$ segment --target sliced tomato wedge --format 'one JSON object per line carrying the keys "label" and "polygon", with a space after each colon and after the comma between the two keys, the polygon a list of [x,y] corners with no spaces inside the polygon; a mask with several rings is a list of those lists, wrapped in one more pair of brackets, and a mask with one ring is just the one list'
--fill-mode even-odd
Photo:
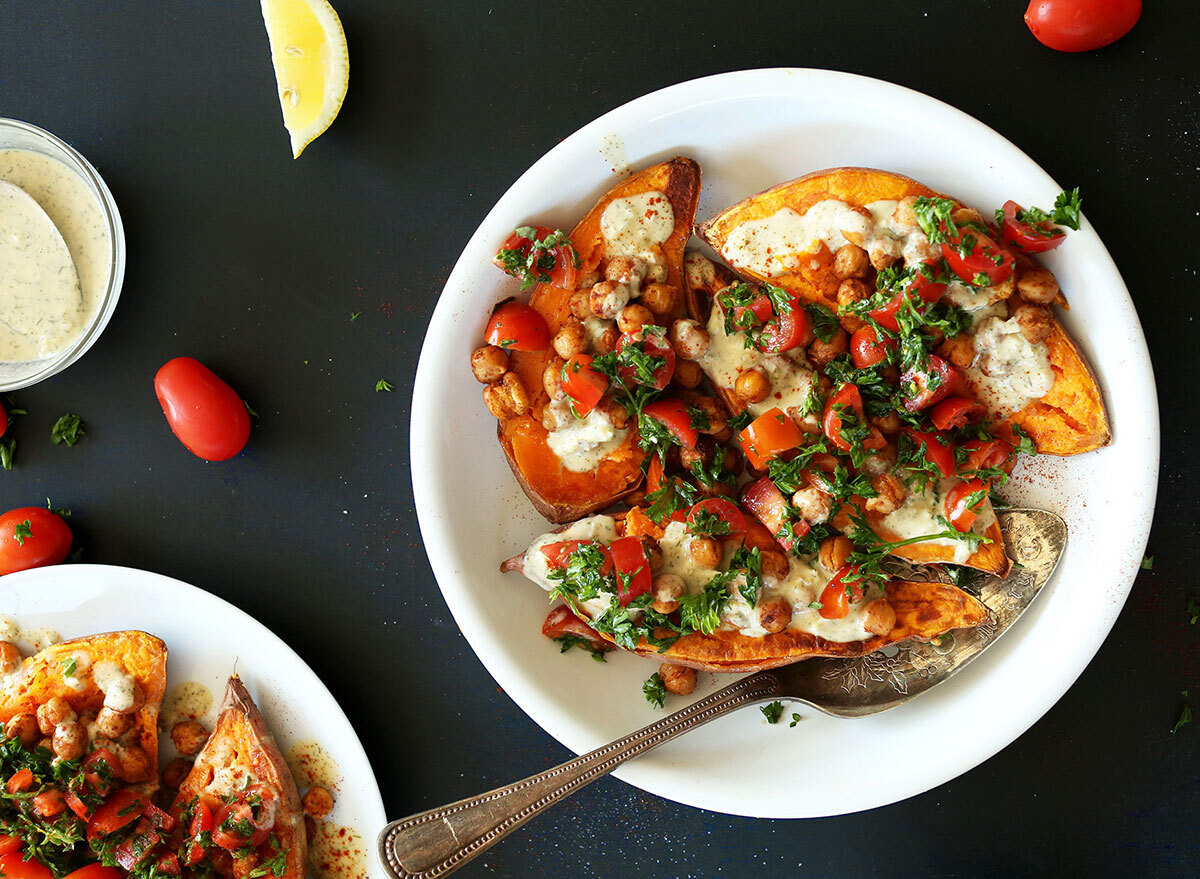
{"label": "sliced tomato wedge", "polygon": [[[852,445],[842,434],[847,408],[853,413],[859,422],[863,422],[864,414],[863,405],[860,392],[857,386],[851,383],[844,383],[837,388],[827,401],[823,417],[823,428],[826,436],[839,451],[846,453],[852,451]],[[863,449],[878,449],[886,446],[886,440],[877,428],[871,427],[868,436],[862,441]]]}
{"label": "sliced tomato wedge", "polygon": [[906,292],[915,292],[923,302],[930,305],[939,301],[947,289],[947,285],[936,281],[939,267],[937,263],[932,261],[924,261],[916,269],[913,279],[906,288]]}
{"label": "sliced tomato wedge", "polygon": [[684,403],[675,399],[667,399],[653,402],[644,406],[643,413],[661,424],[671,433],[681,446],[695,450],[700,434],[699,430],[691,426],[691,418]]}
{"label": "sliced tomato wedge", "polygon": [[976,286],[992,286],[1002,283],[1012,275],[1016,263],[1010,252],[1000,247],[986,234],[972,227],[963,227],[941,245],[943,255],[952,271],[966,283]]}
{"label": "sliced tomato wedge", "polygon": [[23,847],[23,842],[19,837],[0,834],[0,855],[5,855],[13,852],[20,851]]}
{"label": "sliced tomato wedge", "polygon": [[485,336],[487,343],[509,350],[528,351],[537,351],[544,350],[550,346],[551,336],[546,319],[537,311],[527,304],[514,301],[509,301],[499,306],[493,313],[487,325]]}
{"label": "sliced tomato wedge", "polygon": [[561,372],[561,383],[565,393],[573,402],[573,409],[579,417],[586,417],[600,401],[609,385],[608,377],[592,367],[593,356],[588,354],[578,354],[571,357],[564,365]]}
{"label": "sliced tomato wedge", "polygon": [[793,299],[790,307],[778,314],[763,327],[758,340],[758,347],[766,353],[776,354],[808,344],[812,341],[813,336],[809,315],[797,299]]}
{"label": "sliced tomato wedge", "polygon": [[887,359],[889,351],[896,350],[896,340],[889,336],[883,336],[871,325],[865,324],[853,333],[850,340],[850,349],[851,357],[855,367],[859,369],[865,369],[883,362]]}
{"label": "sliced tomato wedge", "polygon": [[977,518],[980,511],[987,501],[990,482],[976,478],[956,484],[947,492],[944,502],[945,515],[955,529],[961,532],[969,531]]}
{"label": "sliced tomato wedge", "polygon": [[795,546],[796,538],[802,538],[808,531],[808,524],[803,522],[804,528],[797,534],[795,523],[791,522],[788,505],[782,493],[769,477],[764,476],[744,489],[742,495],[742,503],[770,532],[785,550],[790,550]]}
{"label": "sliced tomato wedge", "polygon": [[112,793],[104,803],[97,808],[88,823],[87,834],[89,842],[110,834],[128,825],[140,817],[147,800],[128,789],[119,789]]}
{"label": "sliced tomato wedge", "polygon": [[36,861],[32,860],[26,861],[19,851],[0,855],[0,875],[6,879],[54,879],[54,875],[47,867]]}
{"label": "sliced tomato wedge", "polygon": [[934,406],[930,414],[930,418],[937,430],[945,430],[961,428],[970,423],[976,423],[982,419],[986,413],[985,408],[980,404],[971,398],[959,395],[955,395],[946,398]]}
{"label": "sliced tomato wedge", "polygon": [[[162,840],[161,836],[153,830],[146,830],[124,841],[117,846],[115,852],[115,857],[120,867],[125,870],[131,872],[135,871],[137,867],[154,856],[154,849]],[[264,832],[263,841],[267,838]]]}
{"label": "sliced tomato wedge", "polygon": [[51,788],[35,795],[32,800],[34,812],[41,817],[46,818],[54,817],[66,811],[66,803],[62,791],[56,788]]}
{"label": "sliced tomato wedge", "polygon": [[640,384],[658,390],[665,388],[674,373],[676,357],[674,350],[666,339],[661,334],[639,332],[632,334],[623,334],[619,341],[619,351],[635,345],[651,357],[660,358],[663,362],[653,369],[652,377],[648,377],[632,366],[619,366],[618,373],[625,382]]}
{"label": "sliced tomato wedge", "polygon": [[[550,285],[564,289],[573,290],[577,288],[580,276],[577,253],[569,242],[564,242],[549,249],[545,249],[537,267],[539,272],[548,274]],[[534,245],[534,239],[515,231],[505,241],[502,250],[517,251],[522,257],[527,259]],[[543,241],[556,231],[549,227],[538,226],[533,228],[536,241]],[[493,259],[493,264],[507,272],[510,270],[499,252]],[[553,260],[553,265],[549,267],[544,263],[548,256]]]}
{"label": "sliced tomato wedge", "polygon": [[804,441],[804,436],[797,425],[777,406],[762,414],[741,431],[739,438],[744,453],[751,466],[759,470],[764,469],[769,461],[784,451],[800,446]]}
{"label": "sliced tomato wedge", "polygon": [[32,771],[27,768],[22,768],[13,773],[8,780],[6,787],[7,791],[11,794],[20,793],[28,790],[34,786],[35,781],[35,777]]}
{"label": "sliced tomato wedge", "polygon": [[[761,326],[767,323],[773,315],[774,311],[770,297],[765,293],[761,293],[753,299],[748,306],[734,306],[733,311],[733,325],[740,328]],[[748,316],[747,312],[753,314],[752,318]]]}
{"label": "sliced tomato wedge", "polygon": [[713,497],[700,501],[691,508],[686,519],[689,529],[696,533],[712,533],[707,531],[696,532],[693,526],[705,520],[711,520],[711,516],[723,523],[724,527],[718,526],[717,530],[723,532],[712,536],[729,536],[738,537],[744,535],[746,531],[745,517],[735,504],[724,498]]}
{"label": "sliced tomato wedge", "polygon": [[919,446],[923,448],[926,459],[936,465],[942,476],[948,478],[954,476],[956,471],[954,445],[946,438],[934,432],[918,431],[904,426],[901,431],[908,436]]}
{"label": "sliced tomato wedge", "polygon": [[[617,594],[620,605],[626,606],[635,598],[650,591],[653,579],[647,554],[642,542],[638,537],[626,536],[611,542],[609,548],[618,577]],[[628,585],[624,582],[628,578]]]}
{"label": "sliced tomato wedge", "polygon": [[1012,459],[1012,447],[1007,443],[998,439],[973,439],[961,445],[967,456],[962,469],[963,473],[968,473],[995,468],[1005,469]]}
{"label": "sliced tomato wedge", "polygon": [[551,639],[561,638],[567,635],[571,635],[585,639],[591,642],[594,648],[606,650],[614,649],[614,645],[604,640],[595,630],[579,617],[566,605],[559,605],[551,610],[544,621],[542,628],[542,635]]}
{"label": "sliced tomato wedge", "polygon": [[1007,244],[1025,253],[1039,253],[1049,251],[1061,245],[1065,239],[1065,232],[1049,220],[1030,222],[1018,219],[1018,215],[1024,213],[1024,208],[1014,201],[1010,200],[1003,205],[1003,219],[1001,225],[1001,235]]}
{"label": "sliced tomato wedge", "polygon": [[910,368],[901,375],[901,388],[903,392],[905,408],[911,412],[919,411],[934,405],[952,394],[960,392],[963,386],[961,376],[953,366],[937,355],[929,355],[927,369]]}
{"label": "sliced tomato wedge", "polygon": [[823,590],[819,598],[820,605],[819,614],[824,619],[842,619],[848,614],[851,601],[857,602],[864,597],[860,579],[849,584],[849,594],[847,594],[847,586],[846,579],[849,575],[858,571],[857,565],[845,565],[836,572]]}

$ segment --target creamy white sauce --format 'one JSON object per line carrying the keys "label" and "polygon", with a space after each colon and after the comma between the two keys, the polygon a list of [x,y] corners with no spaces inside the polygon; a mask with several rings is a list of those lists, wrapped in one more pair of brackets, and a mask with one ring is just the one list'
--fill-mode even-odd
{"label": "creamy white sauce", "polygon": [[616,256],[641,256],[645,259],[645,253],[667,241],[674,229],[675,220],[671,204],[664,192],[652,191],[628,197],[615,199],[603,210],[600,226],[605,243],[605,258]]}
{"label": "creamy white sauce", "polygon": [[81,691],[87,687],[87,678],[85,674],[91,666],[92,662],[91,656],[87,651],[77,650],[63,656],[60,660],[60,669],[62,670],[64,683],[73,690]]}
{"label": "creamy white sauce", "polygon": [[[591,540],[607,544],[617,537],[615,522],[611,516],[597,515],[580,520],[559,531],[545,533],[534,540],[524,556],[522,574],[548,592],[558,584],[549,578],[550,569],[546,557],[541,551],[542,547],[559,542],[571,540]],[[614,594],[602,591],[599,596],[581,604],[581,608],[591,616],[599,615],[607,608]]]}
{"label": "creamy white sauce", "polygon": [[833,252],[849,242],[843,232],[860,239],[869,235],[874,225],[872,217],[857,212],[843,201],[828,199],[816,203],[802,214],[785,207],[768,217],[743,223],[732,230],[721,251],[729,263],[765,277],[775,277],[797,270],[802,264],[802,258],[818,251],[822,243]]}
{"label": "creamy white sauce", "polygon": [[603,318],[594,318],[586,318],[582,323],[585,331],[587,335],[589,348],[594,349],[601,338],[608,329],[615,327],[615,323],[611,320]]}
{"label": "creamy white sauce", "polygon": [[547,443],[566,469],[576,472],[587,472],[595,469],[603,458],[615,451],[624,441],[629,429],[617,429],[603,412],[598,409],[594,409],[583,419],[572,416],[564,426],[548,433]]}
{"label": "creamy white sauce", "polygon": [[[84,332],[105,294],[111,269],[111,235],[99,203],[82,179],[63,163],[39,153],[23,150],[0,150],[0,179],[20,188],[36,202],[57,230],[68,251],[73,274],[78,277],[74,287],[62,280],[62,261],[45,228],[29,218],[27,210],[11,200],[0,200],[0,240],[0,361],[21,362],[49,356],[70,346]],[[31,251],[40,253],[41,271],[35,275],[29,272]],[[15,248],[11,242],[14,232],[27,243]],[[19,297],[12,292],[19,287]]]}
{"label": "creamy white sauce", "polygon": [[[946,531],[948,526],[938,520],[938,516],[945,516],[944,501],[946,494],[962,480],[941,478],[924,492],[910,491],[901,507],[883,517],[881,524],[903,540]],[[955,564],[964,564],[973,552],[970,542],[961,539],[937,538],[921,543],[935,546],[952,548],[954,553],[953,560]],[[983,534],[995,519],[990,503],[985,502],[971,528],[971,533]]]}
{"label": "creamy white sauce", "polygon": [[36,652],[62,641],[61,635],[57,631],[43,627],[25,627],[20,625],[15,618],[8,616],[0,616],[0,640],[8,641],[18,645],[27,654]]}
{"label": "creamy white sauce", "polygon": [[119,713],[128,713],[134,706],[134,681],[113,662],[108,660],[101,660],[95,664],[92,670],[93,678],[97,686],[105,695],[103,705]]}
{"label": "creamy white sauce", "polygon": [[1003,414],[1019,411],[1031,402],[1044,396],[1054,384],[1054,374],[1050,365],[1048,347],[1043,343],[1031,344],[1020,332],[1019,325],[1014,317],[1004,321],[998,317],[989,317],[979,323],[974,333],[975,360],[965,371],[965,376],[978,398],[991,412]]}

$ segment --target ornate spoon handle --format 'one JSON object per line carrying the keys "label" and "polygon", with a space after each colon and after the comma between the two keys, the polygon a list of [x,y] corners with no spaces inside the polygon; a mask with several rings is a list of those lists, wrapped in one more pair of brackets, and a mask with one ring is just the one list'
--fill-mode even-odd
{"label": "ornate spoon handle", "polygon": [[781,682],[772,672],[762,672],[743,679],[621,739],[534,776],[482,794],[395,821],[385,827],[379,837],[381,861],[397,879],[434,879],[452,872],[537,815],[627,761],[679,735],[744,705],[768,699],[778,694]]}

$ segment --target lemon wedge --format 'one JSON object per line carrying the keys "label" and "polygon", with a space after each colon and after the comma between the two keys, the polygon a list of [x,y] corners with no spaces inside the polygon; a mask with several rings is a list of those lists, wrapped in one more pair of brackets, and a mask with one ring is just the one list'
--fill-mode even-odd
{"label": "lemon wedge", "polygon": [[285,127],[290,134],[293,157],[298,158],[307,145],[327,129],[339,112],[348,87],[348,50],[344,30],[335,11],[327,0],[261,0],[262,12],[268,35]]}

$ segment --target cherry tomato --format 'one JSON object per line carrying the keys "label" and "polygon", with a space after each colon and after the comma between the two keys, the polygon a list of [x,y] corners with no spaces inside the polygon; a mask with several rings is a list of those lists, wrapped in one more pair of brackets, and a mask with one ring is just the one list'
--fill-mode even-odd
{"label": "cherry tomato", "polygon": [[[562,289],[573,290],[577,288],[580,275],[577,263],[578,257],[572,245],[567,241],[543,252],[543,260],[547,255],[553,258],[553,265],[550,269],[543,265],[539,265],[539,271],[549,275],[549,283]],[[533,246],[533,240],[514,231],[506,240],[502,249],[518,251],[522,256],[527,258]],[[537,240],[543,241],[556,231],[548,227],[537,226],[534,233]],[[509,271],[503,260],[498,253],[493,259],[493,264],[502,269]]]}
{"label": "cherry tomato", "polygon": [[[735,306],[733,310],[733,323],[734,327],[759,326],[766,324],[773,317],[774,309],[770,297],[765,293],[761,293],[751,301],[750,306]],[[753,318],[748,320],[747,311],[753,313]]]}
{"label": "cherry tomato", "polygon": [[807,522],[802,533],[796,535],[795,526],[790,521],[789,507],[782,493],[769,477],[764,476],[744,489],[742,495],[742,503],[770,532],[774,537],[787,551],[795,545],[795,536],[803,537],[807,530]]}
{"label": "cherry tomato", "polygon": [[937,403],[948,396],[961,390],[963,381],[957,370],[943,359],[935,355],[929,355],[927,370],[921,370],[914,367],[907,370],[901,375],[901,388],[904,393],[904,407],[911,412],[919,411]]}
{"label": "cherry tomato", "polygon": [[88,823],[87,832],[88,840],[91,841],[110,834],[131,823],[139,817],[146,802],[142,797],[128,789],[118,789],[95,811]]}
{"label": "cherry tomato", "polygon": [[1065,232],[1047,219],[1034,223],[1017,219],[1017,214],[1024,209],[1014,201],[1010,200],[1003,205],[1003,221],[1001,225],[1001,234],[1006,243],[1025,253],[1038,253],[1051,250],[1061,245],[1065,240]]}
{"label": "cherry tomato", "polygon": [[675,399],[668,399],[653,402],[644,406],[643,413],[663,425],[676,439],[682,446],[691,449],[695,449],[699,438],[699,430],[691,426],[691,418],[684,403]]}
{"label": "cherry tomato", "polygon": [[[605,649],[612,649],[613,645],[606,641],[584,621],[574,614],[567,605],[559,605],[551,610],[544,621],[542,628],[542,634],[547,637],[553,639],[568,635],[572,635],[586,639],[592,642],[593,646]],[[193,833],[193,838],[199,834]]]}
{"label": "cherry tomato", "polygon": [[904,426],[901,431],[911,438],[919,447],[923,447],[926,459],[936,465],[942,476],[948,478],[954,476],[956,470],[954,450],[954,445],[947,439],[936,433],[919,431]]}
{"label": "cherry tomato", "polygon": [[786,309],[764,326],[759,336],[758,347],[766,353],[777,354],[810,343],[813,338],[810,319],[806,310],[799,304],[798,300],[794,300],[790,309]]}
{"label": "cherry tomato", "polygon": [[66,874],[65,879],[124,879],[124,873],[117,868],[105,866],[97,863],[92,863]]}
{"label": "cherry tomato", "polygon": [[578,354],[571,357],[564,365],[561,372],[561,383],[566,395],[572,399],[575,412],[581,417],[585,417],[592,411],[603,396],[609,385],[609,378],[591,366],[594,356],[586,354]]}
{"label": "cherry tomato", "polygon": [[245,847],[255,848],[263,843],[268,836],[272,826],[265,821],[273,811],[262,801],[265,791],[259,786],[253,786],[238,793],[238,800],[221,806],[215,814],[211,838],[215,844],[230,851]]}
{"label": "cherry tomato", "polygon": [[[567,540],[548,544],[541,547],[542,554],[546,558],[548,567],[555,570],[567,567],[571,556],[583,546],[599,546],[595,541],[587,540]],[[600,550],[605,559],[602,569],[602,573],[612,573],[612,561],[606,547],[600,546]]]}
{"label": "cherry tomato", "polygon": [[635,368],[630,366],[619,366],[618,373],[624,381],[641,384],[659,391],[667,386],[674,372],[676,357],[674,350],[664,337],[656,333],[644,333],[640,331],[634,334],[623,334],[618,342],[619,350],[632,346],[638,346],[649,356],[660,359],[664,361],[653,370],[653,381],[646,381],[646,375],[640,376]]}
{"label": "cherry tomato", "polygon": [[946,430],[964,427],[969,423],[976,423],[984,417],[985,411],[983,406],[969,397],[955,395],[946,398],[934,406],[930,416],[931,420],[936,428],[940,430]]}
{"label": "cherry tomato", "polygon": [[7,854],[0,855],[0,875],[8,879],[54,879],[53,873],[46,867],[36,861],[25,861],[22,854],[18,852],[12,852]]}
{"label": "cherry tomato", "polygon": [[48,818],[59,815],[66,811],[65,799],[62,791],[56,788],[50,788],[35,795],[32,800],[35,813],[41,817]]}
{"label": "cherry tomato", "polygon": [[846,580],[849,575],[858,571],[857,566],[845,565],[835,573],[820,595],[819,600],[822,606],[819,610],[819,615],[826,619],[842,619],[848,614],[850,601],[856,602],[861,600],[863,595],[861,580],[857,580],[851,583],[848,596]]}
{"label": "cherry tomato", "polygon": [[917,269],[912,280],[906,288],[906,292],[914,292],[927,304],[933,304],[940,300],[947,288],[946,284],[940,283],[935,280],[939,267],[936,262],[924,261]]}
{"label": "cherry tomato", "polygon": [[70,529],[62,518],[48,509],[41,507],[22,507],[10,511],[0,516],[0,575],[37,567],[57,564],[63,561],[69,553],[73,538]]}
{"label": "cherry tomato", "polygon": [[34,785],[35,779],[33,772],[27,768],[22,768],[13,773],[9,779],[6,786],[7,792],[11,794],[20,793],[28,790]]}
{"label": "cherry tomato", "polygon": [[0,835],[0,855],[4,855],[21,850],[23,846],[23,841],[17,836]]}
{"label": "cherry tomato", "polygon": [[962,444],[962,447],[966,453],[966,460],[962,469],[964,473],[968,473],[995,468],[1005,468],[1012,460],[1012,447],[1001,440],[995,439],[975,439]]}
{"label": "cherry tomato", "polygon": [[63,796],[66,804],[77,817],[86,821],[90,814],[90,807],[72,790],[68,789]]}
{"label": "cherry tomato", "polygon": [[724,498],[713,497],[700,501],[692,507],[687,516],[687,522],[690,528],[704,514],[715,517],[724,523],[728,528],[727,534],[715,536],[730,536],[737,537],[745,534],[746,528],[745,517],[735,504]]}
{"label": "cherry tomato", "polygon": [[[618,587],[617,591],[619,604],[625,607],[635,598],[649,591],[652,585],[652,576],[649,560],[644,546],[640,538],[629,536],[612,541],[609,546],[616,572],[624,577],[618,577]],[[629,577],[627,587],[623,580]]]}
{"label": "cherry tomato", "polygon": [[859,369],[865,369],[887,360],[888,352],[896,348],[896,340],[887,336],[881,337],[874,327],[865,324],[852,334],[850,341],[850,352],[855,367]]}
{"label": "cherry tomato", "polygon": [[741,431],[739,438],[743,450],[750,465],[757,470],[763,470],[769,461],[783,451],[800,446],[804,440],[804,436],[797,425],[776,406],[762,414]]}
{"label": "cherry tomato", "polygon": [[[832,394],[826,404],[823,417],[823,428],[826,436],[838,450],[849,453],[853,446],[842,434],[847,409],[851,409],[861,424],[864,418],[863,404],[858,387],[851,383],[844,383]],[[886,446],[886,440],[877,428],[871,427],[868,436],[861,441],[864,449],[878,449]]]}
{"label": "cherry tomato", "polygon": [[988,497],[989,483],[977,478],[958,483],[947,492],[944,502],[944,508],[947,518],[957,531],[966,532],[970,530]]}
{"label": "cherry tomato", "polygon": [[514,301],[509,301],[502,304],[493,312],[485,331],[485,338],[488,343],[507,350],[528,351],[538,351],[547,349],[552,341],[549,327],[544,316],[529,305]]}
{"label": "cherry tomato", "polygon": [[107,796],[111,785],[111,779],[119,768],[119,763],[113,753],[107,748],[98,748],[85,759],[83,766],[85,774],[85,780],[92,790],[102,796]]}
{"label": "cherry tomato", "polygon": [[220,461],[234,457],[242,451],[250,435],[250,419],[244,402],[232,388],[200,362],[190,357],[177,357],[161,367],[154,379],[155,392],[172,431],[190,452],[207,461]]}
{"label": "cherry tomato", "polygon": [[942,252],[951,270],[963,281],[976,286],[993,286],[1002,283],[1012,275],[1015,264],[1012,254],[999,246],[986,234],[972,227],[963,227],[948,241],[941,244]]}
{"label": "cherry tomato", "polygon": [[3,405],[0,403],[0,436],[2,436],[6,431],[8,423],[8,418],[7,413]]}
{"label": "cherry tomato", "polygon": [[1141,0],[1031,0],[1023,19],[1037,40],[1051,49],[1066,52],[1080,52],[1094,50],[1110,44],[1128,33],[1139,19],[1142,7]]}

